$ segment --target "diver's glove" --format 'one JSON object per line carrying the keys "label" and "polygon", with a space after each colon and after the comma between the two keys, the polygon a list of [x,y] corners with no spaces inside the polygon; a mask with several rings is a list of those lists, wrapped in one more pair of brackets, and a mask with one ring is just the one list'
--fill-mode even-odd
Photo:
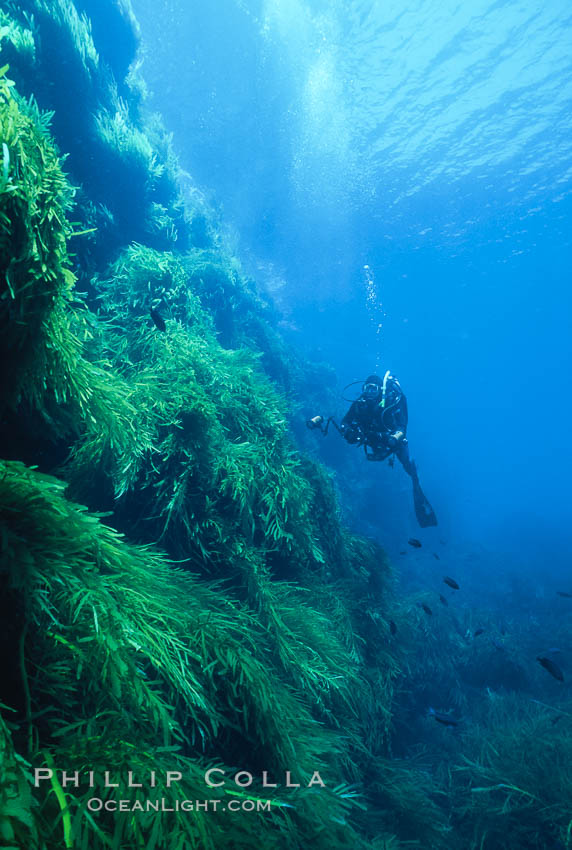
{"label": "diver's glove", "polygon": [[342,425],[341,428],[342,435],[347,442],[351,444],[355,444],[360,443],[363,439],[363,433],[360,427],[356,425]]}

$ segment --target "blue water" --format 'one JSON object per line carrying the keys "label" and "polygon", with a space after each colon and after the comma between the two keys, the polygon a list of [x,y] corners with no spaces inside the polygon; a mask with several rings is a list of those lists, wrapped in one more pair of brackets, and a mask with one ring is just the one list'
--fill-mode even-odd
{"label": "blue water", "polygon": [[[399,377],[410,401],[410,445],[419,465],[423,484],[442,521],[438,532],[456,552],[484,552],[477,568],[489,575],[500,569],[529,572],[540,581],[569,568],[572,458],[569,436],[572,302],[572,11],[567,1],[418,0],[407,4],[393,0],[217,0],[216,4],[170,0],[133,0],[145,44],[144,74],[152,90],[151,104],[162,112],[185,166],[227,223],[228,237],[248,269],[272,291],[284,314],[283,328],[290,341],[335,366],[340,386],[386,366]],[[380,506],[394,487],[398,514],[392,525],[380,517],[380,537],[397,550],[405,530],[413,531],[403,472],[379,473]],[[374,276],[373,304],[367,300],[366,263]],[[371,483],[375,471],[363,468]]]}

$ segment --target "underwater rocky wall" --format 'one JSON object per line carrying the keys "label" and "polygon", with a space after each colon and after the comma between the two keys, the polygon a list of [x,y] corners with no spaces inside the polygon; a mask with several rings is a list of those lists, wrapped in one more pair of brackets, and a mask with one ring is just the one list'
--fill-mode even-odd
{"label": "underwater rocky wall", "polygon": [[[368,846],[354,785],[385,745],[396,663],[388,649],[389,572],[381,549],[342,528],[331,478],[316,462],[299,455],[287,429],[287,394],[312,371],[288,351],[272,326],[272,306],[223,247],[215,221],[196,189],[183,192],[177,163],[159,118],[144,115],[144,83],[136,72],[137,28],[127,3],[34,2],[1,4],[0,128],[3,160],[0,202],[2,407],[0,492],[4,645],[0,834],[7,847],[198,847]],[[130,795],[137,807],[152,799],[224,801],[224,811],[158,815],[153,809],[124,816],[106,810],[120,793],[102,784],[106,770],[122,784],[129,770],[144,786]],[[229,779],[222,789],[205,786],[204,772],[219,767]],[[266,806],[256,817],[230,812],[230,801]],[[246,790],[229,781],[239,768],[256,777]],[[67,785],[61,771],[79,771],[78,788]],[[167,788],[168,770],[182,774],[177,788]],[[37,788],[30,781],[34,769],[44,770]],[[263,771],[278,787],[262,787]],[[97,788],[84,781],[90,770]],[[101,812],[88,802],[100,798]]]}
{"label": "underwater rocky wall", "polygon": [[[544,848],[570,839],[567,764],[572,763],[572,737],[565,728],[555,743],[542,708],[516,696],[518,688],[536,692],[518,656],[466,639],[475,629],[474,613],[428,612],[428,593],[396,601],[387,557],[376,543],[356,536],[342,522],[331,472],[300,451],[287,424],[302,403],[328,402],[329,368],[308,363],[279,338],[273,305],[225,247],[218,219],[188,175],[182,175],[160,117],[148,115],[138,61],[138,28],[125,0],[0,2],[0,358],[0,590],[3,636],[0,706],[0,846],[30,848],[386,848]],[[458,735],[426,718],[423,709],[443,697],[473,723]],[[526,647],[526,635],[513,629],[513,645]]]}

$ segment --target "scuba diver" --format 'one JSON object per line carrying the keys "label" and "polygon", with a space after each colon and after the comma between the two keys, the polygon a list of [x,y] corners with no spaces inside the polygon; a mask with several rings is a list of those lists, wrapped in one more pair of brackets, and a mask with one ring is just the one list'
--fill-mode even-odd
{"label": "scuba diver", "polygon": [[437,526],[437,518],[420,485],[415,463],[410,458],[406,435],[408,419],[407,401],[398,381],[387,371],[383,378],[376,375],[370,375],[363,384],[360,396],[352,402],[339,427],[331,416],[323,427],[323,417],[317,416],[307,422],[308,427],[312,429],[318,428],[326,435],[331,422],[348,443],[363,446],[368,461],[382,461],[388,459],[391,466],[396,455],[412,481],[414,506],[417,519],[421,527]]}

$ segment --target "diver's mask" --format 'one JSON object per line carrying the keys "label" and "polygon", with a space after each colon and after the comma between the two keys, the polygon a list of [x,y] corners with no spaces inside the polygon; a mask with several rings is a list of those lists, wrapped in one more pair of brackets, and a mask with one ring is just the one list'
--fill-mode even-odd
{"label": "diver's mask", "polygon": [[381,391],[381,387],[376,383],[364,383],[362,389],[362,398],[370,400],[376,399],[380,395]]}

